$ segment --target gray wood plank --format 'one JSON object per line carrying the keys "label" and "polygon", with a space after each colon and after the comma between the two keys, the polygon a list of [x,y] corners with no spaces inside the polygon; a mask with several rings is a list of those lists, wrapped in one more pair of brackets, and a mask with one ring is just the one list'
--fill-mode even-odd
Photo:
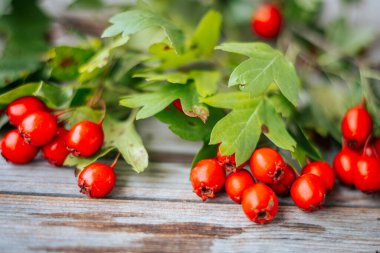
{"label": "gray wood plank", "polygon": [[274,222],[263,226],[257,225],[248,221],[238,205],[178,202],[104,199],[100,200],[82,199],[67,197],[27,196],[0,194],[0,248],[2,252],[168,252],[298,252],[306,250],[310,252],[375,252],[380,249],[380,211],[367,208],[334,207],[310,214],[303,212],[292,206],[284,206],[280,207],[278,216]]}

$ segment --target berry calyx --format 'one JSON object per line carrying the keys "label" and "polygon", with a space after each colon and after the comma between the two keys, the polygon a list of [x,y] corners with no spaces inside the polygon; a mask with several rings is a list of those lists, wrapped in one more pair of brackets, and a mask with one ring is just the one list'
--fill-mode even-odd
{"label": "berry calyx", "polygon": [[244,163],[239,166],[237,166],[235,156],[235,154],[229,155],[227,156],[222,154],[220,150],[220,145],[222,144],[219,144],[217,148],[217,155],[216,157],[221,166],[225,169],[227,173],[232,171],[234,172],[243,169],[244,167],[248,162],[248,161]]}
{"label": "berry calyx", "polygon": [[321,179],[317,176],[313,174],[304,174],[295,180],[291,188],[291,196],[294,202],[298,207],[304,211],[309,212],[316,210],[321,208],[324,202],[326,192],[325,187]]}
{"label": "berry calyx", "polygon": [[250,173],[246,170],[242,170],[234,172],[233,172],[228,175],[225,182],[225,190],[228,196],[235,202],[239,204],[241,203],[242,195],[245,189],[246,189],[255,183],[253,178]]}
{"label": "berry calyx", "polygon": [[281,180],[283,175],[286,164],[281,156],[278,152],[273,149],[269,148],[261,148],[255,150],[251,157],[250,162],[250,166],[252,173],[256,179],[263,182],[267,184],[271,184],[276,183]]}
{"label": "berry calyx", "polygon": [[5,134],[1,142],[1,153],[4,158],[8,161],[17,164],[26,164],[34,159],[38,152],[38,148],[27,143],[24,140],[20,133],[15,129]]}
{"label": "berry calyx", "polygon": [[56,133],[57,127],[57,122],[56,117],[46,112],[42,111],[38,111],[30,114],[23,119],[18,128],[20,133],[23,137],[26,142],[32,145],[37,146],[42,146],[46,144],[51,141],[54,137]]}
{"label": "berry calyx", "polygon": [[287,163],[284,169],[282,178],[275,184],[271,184],[269,185],[276,194],[284,197],[289,195],[291,187],[294,181],[296,180],[297,176],[295,170],[289,165]]}
{"label": "berry calyx", "polygon": [[104,140],[104,133],[102,127],[102,122],[96,123],[89,121],[81,121],[72,127],[68,133],[66,137],[66,144],[67,148],[74,156],[89,157],[93,155],[100,149],[103,144]]}
{"label": "berry calyx", "polygon": [[70,152],[67,150],[65,142],[66,136],[68,132],[69,131],[61,127],[58,127],[57,132],[56,130],[56,135],[51,142],[50,142],[44,146],[43,145],[42,151],[43,157],[50,163],[56,166],[62,166],[65,160],[69,154]]}
{"label": "berry calyx", "polygon": [[344,116],[341,124],[342,132],[343,137],[347,140],[349,148],[350,147],[356,148],[364,145],[366,141],[369,137],[372,131],[373,125],[372,117],[368,112],[362,105],[358,105],[349,109]]}
{"label": "berry calyx", "polygon": [[380,190],[380,159],[372,157],[361,156],[357,162],[357,166],[354,172],[354,184],[357,189],[361,191],[369,193],[376,192]]}
{"label": "berry calyx", "polygon": [[276,195],[273,190],[264,184],[260,183],[256,183],[245,190],[243,194],[242,201],[242,207],[244,212],[248,218],[254,222],[259,224],[263,224],[268,222],[274,219],[277,213],[278,209],[278,199]]}
{"label": "berry calyx", "polygon": [[251,27],[252,31],[260,37],[267,39],[272,39],[277,37],[282,27],[283,20],[282,15],[280,9],[276,5],[270,4],[261,4],[255,11],[252,18],[251,23]]}
{"label": "berry calyx", "polygon": [[9,119],[9,122],[13,125],[18,126],[25,117],[32,113],[39,111],[43,111],[48,112],[49,110],[43,102],[36,97],[32,96],[27,96],[16,99],[8,105],[6,109],[6,113]]}
{"label": "berry calyx", "polygon": [[314,161],[316,162],[311,162],[304,167],[301,173],[302,175],[307,174],[313,174],[319,177],[322,181],[325,187],[326,191],[328,191],[332,190],[335,183],[335,176],[333,168],[327,163],[322,161]]}
{"label": "berry calyx", "polygon": [[210,198],[215,198],[217,193],[223,188],[225,180],[225,172],[216,159],[203,159],[198,162],[191,171],[190,176],[190,180],[193,187],[194,192],[204,201]]}
{"label": "berry calyx", "polygon": [[343,147],[341,151],[335,156],[333,163],[334,170],[336,175],[340,181],[342,183],[348,186],[352,186],[354,182],[354,171],[356,170],[357,162],[359,158],[358,154],[347,147]]}

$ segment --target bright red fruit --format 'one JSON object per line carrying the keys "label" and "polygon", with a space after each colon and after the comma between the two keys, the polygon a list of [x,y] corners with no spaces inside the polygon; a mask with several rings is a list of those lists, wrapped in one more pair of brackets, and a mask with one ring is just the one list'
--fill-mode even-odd
{"label": "bright red fruit", "polygon": [[331,191],[335,183],[335,176],[333,168],[327,163],[322,161],[316,161],[308,164],[304,167],[301,173],[302,175],[307,174],[313,174],[321,178],[322,181],[325,187],[326,191]]}
{"label": "bright red fruit", "polygon": [[295,204],[301,209],[307,212],[316,210],[322,207],[325,197],[325,187],[322,181],[318,176],[311,174],[305,174],[296,179],[291,188],[291,196]]}
{"label": "bright red fruit", "polygon": [[357,167],[354,173],[354,183],[355,187],[361,191],[370,193],[371,192],[376,192],[380,190],[380,160],[376,158],[363,156],[359,158],[357,163]]}
{"label": "bright red fruit", "polygon": [[234,154],[227,156],[222,154],[220,150],[220,145],[219,143],[217,150],[217,157],[216,157],[218,161],[221,165],[226,171],[227,172],[235,171],[243,169],[244,167],[248,162],[248,161],[244,163],[239,166],[236,166],[235,154],[234,156]]}
{"label": "bright red fruit", "polygon": [[73,153],[74,156],[89,157],[93,155],[100,149],[103,144],[104,140],[104,135],[102,127],[102,122],[97,124],[89,121],[81,121],[72,127],[66,137],[66,145],[69,151]]}
{"label": "bright red fruit", "polygon": [[33,96],[26,96],[17,99],[12,102],[8,105],[6,109],[6,113],[8,117],[11,124],[17,126],[18,126],[25,117],[32,113],[39,111],[43,111],[47,112],[49,110],[48,109],[42,101],[37,98]]}
{"label": "bright red fruit", "polygon": [[230,173],[227,177],[225,183],[225,190],[228,196],[234,201],[240,205],[241,201],[242,195],[245,189],[246,189],[255,183],[253,178],[249,172],[245,170],[241,170],[239,171]]}
{"label": "bright red fruit", "polygon": [[56,117],[46,112],[42,111],[38,111],[30,114],[23,119],[18,128],[20,133],[23,137],[26,142],[34,146],[42,146],[46,144],[51,141],[54,137],[56,133],[57,127],[57,122]]}
{"label": "bright red fruit", "polygon": [[372,131],[373,125],[372,117],[364,107],[360,105],[349,109],[346,113],[343,119],[341,124],[342,132],[343,137],[348,141],[348,145],[351,147],[357,148],[358,146],[362,146],[366,141],[370,135]]}
{"label": "bright red fruit", "polygon": [[256,179],[265,183],[270,184],[276,183],[281,180],[286,164],[280,154],[276,151],[270,148],[259,148],[261,149],[256,149],[251,157],[250,162],[250,167],[253,174]]}
{"label": "bright red fruit", "polygon": [[277,37],[281,29],[283,21],[282,15],[280,9],[276,5],[270,4],[263,4],[257,8],[253,15],[251,22],[251,27],[252,31],[262,38],[267,39],[271,39]]}
{"label": "bright red fruit", "polygon": [[210,198],[215,198],[217,193],[223,188],[225,180],[225,172],[216,159],[203,159],[198,162],[191,171],[190,178],[193,188],[194,192],[204,201]]}
{"label": "bright red fruit", "polygon": [[102,163],[95,162],[85,167],[78,177],[78,185],[81,189],[81,193],[85,194],[89,197],[94,198],[98,198],[103,197],[107,195],[111,192],[114,187],[116,180],[116,175],[114,172],[114,164],[110,166]]}
{"label": "bright red fruit", "polygon": [[343,147],[341,151],[335,156],[334,160],[333,165],[336,175],[340,181],[344,184],[349,186],[353,185],[354,181],[354,171],[356,170],[357,162],[359,158],[359,155],[355,152],[351,150],[347,147]]}
{"label": "bright red fruit", "polygon": [[17,164],[24,164],[29,162],[34,159],[38,152],[38,148],[26,143],[20,133],[15,129],[8,132],[3,138],[1,142],[1,153],[4,158],[8,161]]}
{"label": "bright red fruit", "polygon": [[181,112],[183,112],[183,110],[180,99],[177,99],[173,101],[173,105]]}
{"label": "bright red fruit", "polygon": [[56,135],[52,141],[45,145],[42,149],[42,153],[45,159],[49,161],[49,163],[50,163],[57,166],[62,166],[65,160],[69,154],[70,152],[67,150],[65,142],[66,136],[68,132],[69,131],[61,127],[60,126],[57,130]]}
{"label": "bright red fruit", "polygon": [[260,183],[256,183],[245,190],[243,194],[242,201],[242,207],[244,212],[249,219],[257,223],[262,224],[266,223],[274,219],[277,213],[278,209],[278,199],[276,195],[272,189],[264,184]]}
{"label": "bright red fruit", "polygon": [[291,187],[294,181],[296,180],[297,176],[296,172],[294,170],[288,163],[284,169],[282,178],[275,184],[271,184],[269,185],[274,191],[277,195],[282,196],[288,196],[290,192]]}

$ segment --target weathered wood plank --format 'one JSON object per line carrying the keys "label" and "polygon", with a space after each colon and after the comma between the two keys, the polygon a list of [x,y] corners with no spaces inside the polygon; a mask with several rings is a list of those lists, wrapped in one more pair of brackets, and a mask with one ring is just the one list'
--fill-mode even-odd
{"label": "weathered wood plank", "polygon": [[276,221],[264,226],[259,226],[247,220],[238,205],[156,201],[124,200],[105,199],[101,200],[81,199],[67,197],[25,196],[0,194],[0,248],[10,252],[128,252],[132,251],[139,252],[248,252],[299,252],[307,248],[307,252],[375,252],[380,249],[380,213],[378,209],[337,207],[311,214],[305,213],[292,206],[281,206]]}

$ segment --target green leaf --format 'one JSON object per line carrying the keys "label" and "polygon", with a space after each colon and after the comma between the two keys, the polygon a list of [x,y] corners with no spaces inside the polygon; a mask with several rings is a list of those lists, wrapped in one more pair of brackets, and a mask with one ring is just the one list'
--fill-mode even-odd
{"label": "green leaf", "polygon": [[78,157],[74,156],[71,154],[66,158],[64,162],[64,166],[77,167],[75,168],[81,169],[103,157],[116,148],[110,147],[106,148],[103,148],[94,155],[90,157],[86,158],[82,157]]}
{"label": "green leaf", "polygon": [[18,98],[25,96],[36,96],[42,99],[46,103],[48,107],[53,108],[63,107],[68,104],[73,93],[73,90],[69,87],[62,87],[45,83],[46,82],[40,82],[38,83],[31,83],[20,86],[14,89],[0,95],[0,108],[5,108],[9,103]]}
{"label": "green leaf", "polygon": [[214,49],[218,42],[221,30],[222,18],[221,14],[214,10],[210,10],[201,20],[192,39],[192,48],[197,48],[202,55],[208,55],[212,53]]}
{"label": "green leaf", "polygon": [[203,145],[194,158],[191,165],[192,169],[200,160],[208,158],[212,158],[216,157],[217,153],[217,145],[208,145],[208,142],[204,142]]}
{"label": "green leaf", "polygon": [[254,96],[262,95],[269,87],[273,82],[277,85],[281,92],[293,105],[297,105],[298,101],[299,86],[299,81],[293,65],[286,59],[282,53],[277,50],[275,50],[264,44],[260,43],[226,43],[217,48],[222,50],[241,54],[251,57],[239,65],[231,74],[229,82],[229,86],[239,85],[241,90],[250,92]]}
{"label": "green leaf", "polygon": [[67,127],[70,128],[76,124],[81,121],[86,120],[93,122],[99,122],[102,117],[104,112],[100,110],[95,110],[87,106],[83,106],[75,108],[75,110],[70,113],[70,117],[67,119],[66,124]]}
{"label": "green leaf", "polygon": [[193,80],[194,80],[196,89],[198,92],[202,97],[206,97],[215,94],[218,88],[218,83],[221,77],[219,72],[217,71],[209,71],[193,70],[195,71],[191,71],[190,75]]}
{"label": "green leaf", "polygon": [[214,107],[228,109],[239,109],[250,108],[258,104],[259,100],[258,98],[253,98],[249,93],[245,93],[237,91],[238,92],[230,92],[218,93],[213,96],[204,98],[200,98],[200,102],[207,104]]}
{"label": "green leaf", "polygon": [[189,73],[179,72],[159,73],[150,72],[148,73],[138,73],[133,76],[135,77],[139,77],[143,78],[147,81],[166,81],[170,83],[181,84],[186,84],[189,79],[190,79],[190,75]]}
{"label": "green leaf", "polygon": [[109,27],[103,32],[102,37],[112,37],[121,34],[125,38],[126,38],[135,33],[152,27],[161,27],[165,32],[173,47],[176,49],[177,53],[181,53],[183,50],[183,45],[184,37],[183,32],[179,29],[172,23],[159,15],[146,10],[130,10],[113,16],[110,20],[111,26]]}

